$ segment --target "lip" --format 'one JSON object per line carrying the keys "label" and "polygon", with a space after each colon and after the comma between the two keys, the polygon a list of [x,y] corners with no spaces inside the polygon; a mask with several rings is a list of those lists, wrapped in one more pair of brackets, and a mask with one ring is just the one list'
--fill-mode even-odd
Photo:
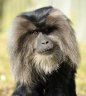
{"label": "lip", "polygon": [[37,53],[40,53],[38,54],[48,55],[53,53],[54,49],[52,48],[44,50],[43,50]]}

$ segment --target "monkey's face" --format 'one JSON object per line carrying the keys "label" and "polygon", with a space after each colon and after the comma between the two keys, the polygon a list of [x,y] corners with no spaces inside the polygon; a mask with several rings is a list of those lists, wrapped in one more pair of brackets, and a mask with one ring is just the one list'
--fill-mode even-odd
{"label": "monkey's face", "polygon": [[45,71],[45,73],[50,72],[48,73],[52,72],[52,70],[58,69],[57,68],[62,62],[60,61],[64,61],[61,59],[63,59],[63,55],[60,47],[58,41],[58,39],[56,39],[56,42],[53,38],[53,37],[56,38],[58,38],[58,35],[54,34],[55,31],[55,33],[59,30],[54,26],[44,25],[43,28],[41,27],[36,30],[35,29],[36,35],[36,37],[34,41],[34,45],[33,49],[34,47],[33,57],[33,61],[35,64],[36,68],[40,69],[39,70],[41,69]]}
{"label": "monkey's face", "polygon": [[46,9],[48,8],[39,9],[32,12],[27,12],[20,15],[15,18],[12,30],[12,36],[11,47],[13,54],[12,53],[13,58],[16,57],[14,58],[18,57],[17,63],[20,60],[21,63],[31,63],[31,61],[34,66],[35,64],[36,69],[40,70],[38,71],[42,70],[46,73],[50,73],[54,70],[58,68],[59,68],[60,64],[66,60],[68,59],[75,64],[77,63],[77,49],[75,37],[71,25],[70,27],[69,21],[59,10],[53,9],[51,6],[50,8]]}

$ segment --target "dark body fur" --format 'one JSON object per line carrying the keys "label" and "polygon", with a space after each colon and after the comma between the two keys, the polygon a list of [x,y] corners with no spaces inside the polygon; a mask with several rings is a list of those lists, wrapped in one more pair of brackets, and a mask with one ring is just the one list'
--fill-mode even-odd
{"label": "dark body fur", "polygon": [[17,83],[16,89],[15,90],[13,94],[13,96],[76,96],[75,77],[77,66],[79,59],[79,54],[77,46],[77,43],[75,38],[74,31],[71,26],[70,23],[69,19],[65,16],[58,10],[51,7],[43,7],[45,8],[38,9],[34,11],[30,12],[27,12],[23,13],[16,17],[14,21],[11,29],[11,33],[9,43],[10,54],[11,58],[12,66],[12,70]]}

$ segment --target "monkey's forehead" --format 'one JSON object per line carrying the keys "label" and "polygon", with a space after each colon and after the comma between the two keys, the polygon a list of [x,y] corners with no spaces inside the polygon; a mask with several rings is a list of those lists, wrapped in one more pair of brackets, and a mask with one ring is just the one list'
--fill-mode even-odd
{"label": "monkey's forehead", "polygon": [[38,22],[36,21],[40,22],[39,21],[44,19],[44,18],[48,16],[46,15],[50,15],[49,14],[53,9],[53,7],[48,6],[50,7],[45,7],[38,9],[35,10],[30,12],[25,12],[20,15],[32,21],[33,22]]}
{"label": "monkey's forehead", "polygon": [[[21,14],[20,13],[20,17],[24,18],[31,21],[32,23],[38,27],[38,26],[41,27],[39,26],[43,26],[48,23],[45,22],[49,22],[47,20],[51,20],[51,22],[55,19],[56,21],[57,16],[59,18],[60,17],[65,17],[61,11],[57,9],[52,8],[54,7],[48,6],[50,7],[45,7],[29,12],[25,12]],[[48,18],[49,19],[47,19],[47,18]],[[62,19],[63,18],[61,18],[61,19]]]}
{"label": "monkey's forehead", "polygon": [[44,7],[30,12],[26,12],[22,13],[15,18],[13,23],[13,27],[15,30],[14,31],[22,30],[24,32],[28,30],[28,31],[32,30],[31,31],[36,29],[39,28],[43,27],[48,28],[45,26],[52,26],[50,27],[54,26],[57,27],[57,25],[61,25],[61,22],[58,21],[65,21],[67,19],[65,15],[64,17],[64,14],[60,11],[57,9],[53,9],[55,8],[48,6],[50,7]]}

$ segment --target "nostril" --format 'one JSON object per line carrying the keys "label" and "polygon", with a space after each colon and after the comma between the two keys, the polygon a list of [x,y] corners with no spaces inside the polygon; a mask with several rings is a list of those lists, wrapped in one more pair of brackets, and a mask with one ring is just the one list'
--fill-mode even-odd
{"label": "nostril", "polygon": [[46,44],[50,42],[48,41],[46,41]]}
{"label": "nostril", "polygon": [[44,44],[46,43],[41,43]]}
{"label": "nostril", "polygon": [[46,42],[42,42],[42,44],[48,44],[50,42],[48,41],[44,41]]}

